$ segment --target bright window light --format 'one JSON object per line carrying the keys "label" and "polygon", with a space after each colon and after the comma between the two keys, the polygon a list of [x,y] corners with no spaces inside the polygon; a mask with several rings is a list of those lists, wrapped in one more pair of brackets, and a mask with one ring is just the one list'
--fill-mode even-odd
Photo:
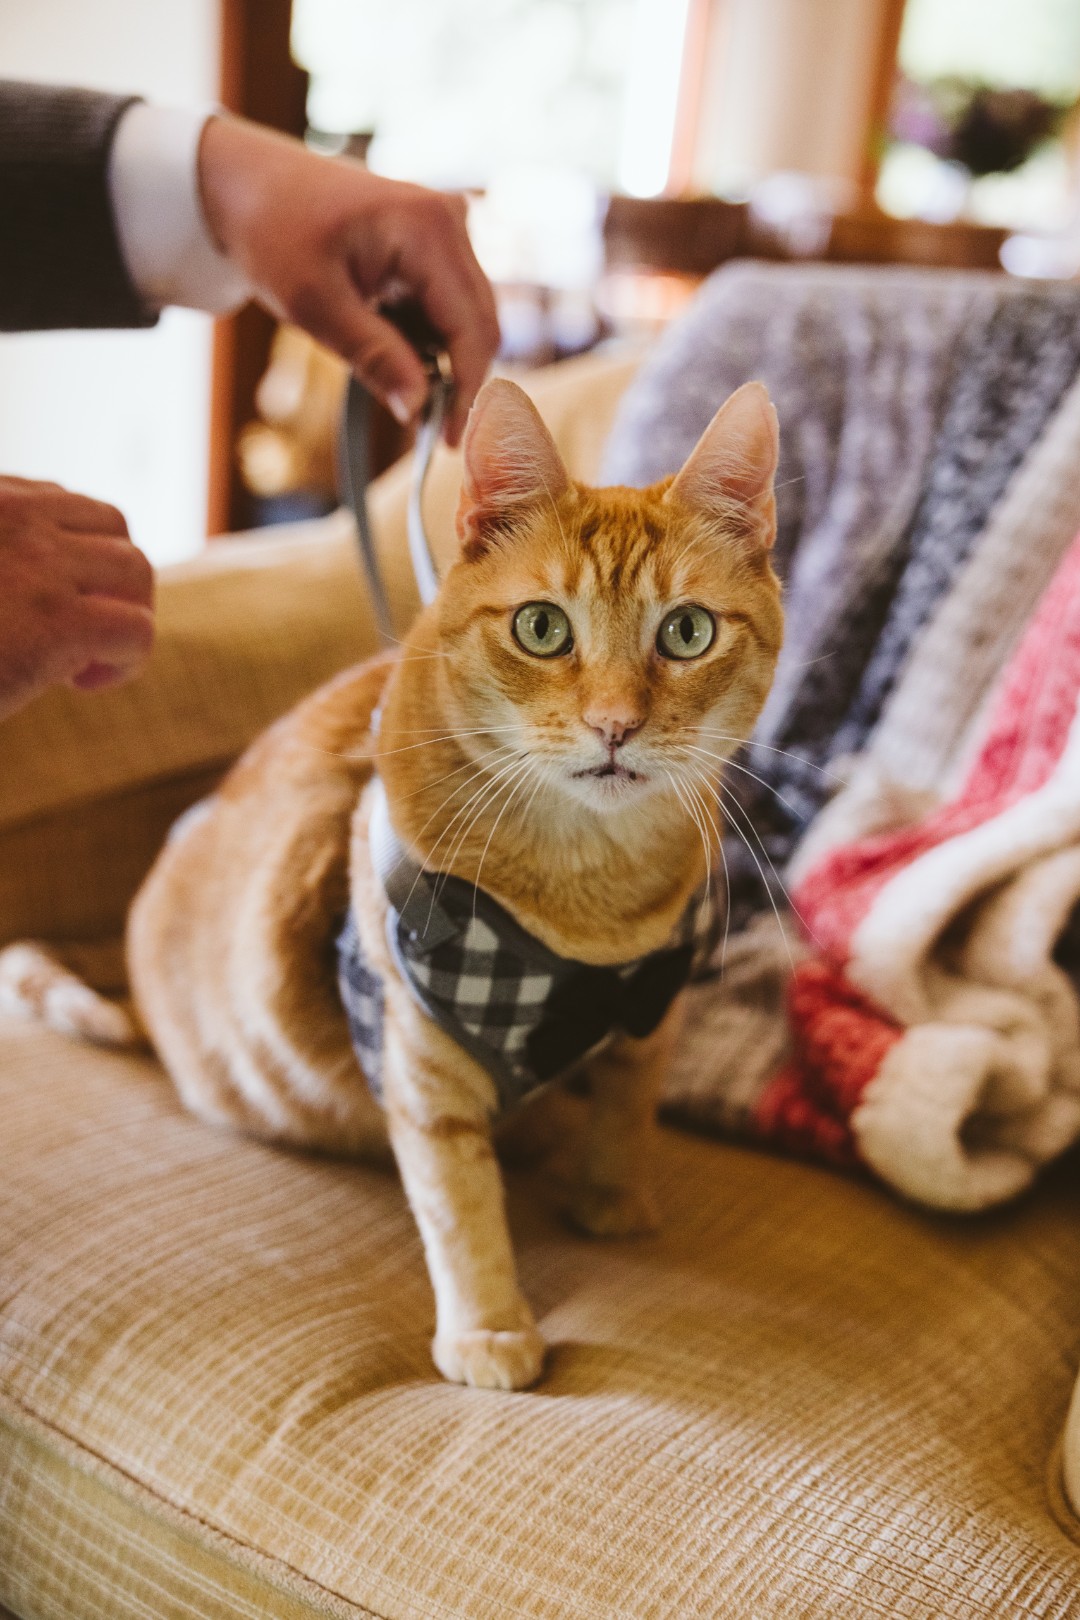
{"label": "bright window light", "polygon": [[632,196],[644,197],[660,195],[666,187],[670,173],[690,0],[638,0],[634,25],[632,52],[624,97],[619,173],[620,187]]}
{"label": "bright window light", "polygon": [[905,72],[923,83],[952,73],[995,85],[1028,87],[1056,99],[1068,99],[1080,92],[1080,11],[1075,0],[907,0],[899,58]]}

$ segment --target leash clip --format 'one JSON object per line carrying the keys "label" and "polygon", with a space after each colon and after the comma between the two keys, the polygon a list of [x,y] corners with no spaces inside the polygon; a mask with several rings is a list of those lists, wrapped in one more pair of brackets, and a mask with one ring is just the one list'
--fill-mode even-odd
{"label": "leash clip", "polygon": [[407,527],[410,556],[421,601],[425,607],[437,596],[439,581],[433,553],[423,518],[423,498],[427,477],[453,392],[453,382],[444,355],[435,355],[427,366],[430,388],[428,399],[423,411],[416,441],[407,508]]}
{"label": "leash clip", "polygon": [[[434,600],[440,583],[423,516],[423,497],[426,480],[453,392],[453,381],[441,338],[415,303],[409,302],[385,307],[379,312],[399,328],[421,357],[429,383],[429,393],[421,417],[415,448],[407,505],[407,529],[410,558],[421,601],[425,607]],[[369,585],[380,635],[386,645],[396,644],[389,600],[372,533],[367,498],[370,475],[371,394],[354,375],[347,387],[339,443],[339,473],[343,496],[354,517],[361,560]]]}

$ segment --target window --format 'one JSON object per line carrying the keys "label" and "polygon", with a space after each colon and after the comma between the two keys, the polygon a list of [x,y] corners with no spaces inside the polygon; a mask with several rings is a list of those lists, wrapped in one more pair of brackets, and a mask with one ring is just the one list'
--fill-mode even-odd
{"label": "window", "polygon": [[[1080,9],[1075,0],[907,0],[898,62],[904,77],[894,108],[894,140],[885,154],[878,185],[878,200],[889,213],[947,219],[962,214],[984,223],[1043,230],[1065,229],[1076,214],[1080,149],[1076,113],[1067,111],[1080,94]],[[957,125],[966,115],[969,134],[974,116],[994,124],[1000,115],[1017,118],[1019,147],[1029,146],[1030,154],[1009,172],[974,173],[955,159]],[[985,102],[972,112],[972,96],[980,90],[1032,91],[1027,101]],[[992,143],[977,140],[966,147],[993,162]],[[1040,133],[1039,101],[1050,104]]]}

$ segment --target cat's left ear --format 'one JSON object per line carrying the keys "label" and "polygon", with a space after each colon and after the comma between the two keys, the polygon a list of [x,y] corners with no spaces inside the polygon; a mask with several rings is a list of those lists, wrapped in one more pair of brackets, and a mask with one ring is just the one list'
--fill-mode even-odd
{"label": "cat's left ear", "polygon": [[466,554],[480,552],[499,531],[504,531],[514,510],[537,502],[556,501],[571,487],[569,477],[554,442],[531,399],[517,385],[505,379],[493,379],[482,388],[470,412],[463,445],[464,475],[456,522],[458,535]]}
{"label": "cat's left ear", "polygon": [[769,549],[775,540],[776,520],[774,481],[779,452],[778,417],[763,383],[750,382],[737,389],[720,408],[664,497],[727,525],[762,548]]}

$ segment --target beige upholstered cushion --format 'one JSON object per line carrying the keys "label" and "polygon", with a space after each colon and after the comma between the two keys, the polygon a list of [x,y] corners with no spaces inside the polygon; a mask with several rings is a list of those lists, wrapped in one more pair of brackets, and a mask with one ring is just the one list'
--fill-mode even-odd
{"label": "beige upholstered cushion", "polygon": [[142,678],[114,691],[90,697],[59,687],[0,725],[0,942],[32,932],[49,938],[91,935],[120,929],[128,902],[176,814],[201,794],[260,730],[320,681],[374,648],[375,640],[349,545],[347,525],[338,519],[282,539],[220,542],[196,562],[163,573],[158,590],[158,639],[150,668]]}
{"label": "beige upholstered cushion", "polygon": [[56,1036],[0,1023],[0,1300],[0,1601],[33,1620],[369,1614],[385,1620],[647,1620],[690,1615],[729,1620],[1069,1616],[1080,1615],[1080,1554],[1048,1512],[1045,1469],[1080,1353],[1080,1201],[1073,1162],[1023,1206],[984,1221],[943,1221],[903,1207],[880,1191],[823,1171],[665,1132],[660,1179],[667,1224],[658,1239],[601,1244],[565,1232],[540,1177],[511,1177],[511,1216],[525,1283],[553,1349],[543,1385],[521,1396],[469,1391],[439,1382],[427,1358],[432,1306],[415,1229],[392,1174],[277,1152],[207,1128],[185,1115],[152,1062],[79,1050]]}
{"label": "beige upholstered cushion", "polygon": [[[525,1284],[554,1347],[546,1379],[534,1395],[486,1395],[441,1384],[428,1362],[432,1307],[414,1226],[391,1174],[281,1153],[210,1130],[184,1115],[155,1063],[91,1051],[26,1026],[0,1022],[0,1601],[25,1620],[219,1620],[368,1615],[384,1620],[681,1620],[1080,1617],[1080,1551],[1047,1458],[1063,1421],[1080,1348],[1080,1254],[1075,1160],[1021,1207],[979,1222],[934,1220],[840,1176],[667,1132],[659,1171],[668,1224],[658,1239],[601,1246],[566,1233],[541,1178],[511,1177],[511,1212]],[[162,636],[148,677],[106,698],[55,693],[0,728],[0,932],[92,937],[113,931],[166,826],[273,715],[374,642],[347,526],[340,518],[281,539],[228,543],[161,582]],[[558,369],[535,386],[574,472],[589,478],[631,361],[596,359]],[[402,621],[410,607],[403,538],[403,469],[392,470],[375,493],[375,519]],[[430,489],[431,529],[448,538],[458,467],[446,457]]]}
{"label": "beige upholstered cushion", "polygon": [[[174,818],[207,789],[259,731],[325,678],[376,649],[377,641],[349,518],[342,512],[322,522],[216,543],[194,562],[162,572],[158,587],[158,640],[148,673],[131,685],[93,697],[58,688],[0,726],[0,943],[31,934],[53,939],[81,939],[120,931],[129,901]],[[526,378],[575,476],[593,478],[616,404],[639,359],[633,353],[586,357]],[[370,492],[373,523],[398,622],[403,630],[417,605],[406,553],[405,504],[410,464],[406,460],[379,480]],[[460,482],[460,456],[441,453],[433,467],[425,504],[431,533],[444,557],[454,549],[453,514]]]}

